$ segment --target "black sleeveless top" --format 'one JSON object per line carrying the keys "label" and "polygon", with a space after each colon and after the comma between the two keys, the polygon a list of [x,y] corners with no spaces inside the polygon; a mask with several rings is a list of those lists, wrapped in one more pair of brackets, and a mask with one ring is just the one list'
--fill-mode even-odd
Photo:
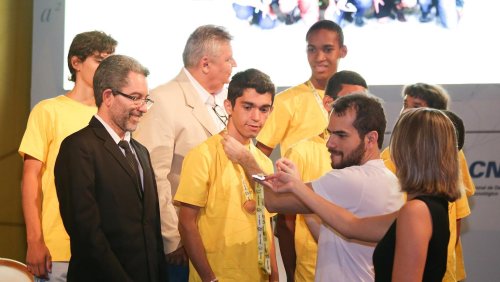
{"label": "black sleeveless top", "polygon": [[[418,196],[414,198],[423,201],[427,206],[430,212],[432,220],[432,235],[429,243],[423,276],[423,280],[428,282],[441,281],[446,271],[447,259],[447,248],[450,234],[449,229],[448,203],[444,198],[435,196]],[[388,231],[377,245],[373,254],[373,260],[375,272],[375,281],[391,281],[395,252],[396,230],[397,219],[395,220]],[[412,240],[412,238],[406,238],[406,240]]]}

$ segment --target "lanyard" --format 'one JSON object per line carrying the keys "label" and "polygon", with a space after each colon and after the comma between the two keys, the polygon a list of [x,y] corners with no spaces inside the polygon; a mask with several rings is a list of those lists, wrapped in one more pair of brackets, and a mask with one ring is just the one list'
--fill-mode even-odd
{"label": "lanyard", "polygon": [[311,90],[314,95],[318,105],[324,117],[327,124],[328,124],[329,120],[328,114],[325,108],[324,108],[322,99],[310,80],[309,79],[306,83],[306,84]]}
{"label": "lanyard", "polygon": [[[243,207],[247,212],[251,213],[255,212],[256,216],[257,224],[257,236],[258,258],[258,265],[267,275],[271,275],[270,255],[265,218],[264,194],[264,190],[263,186],[259,183],[255,182],[256,208],[254,207],[253,202],[253,196],[247,184],[246,178],[244,172],[240,171],[241,172],[243,191],[245,197],[245,201]],[[250,144],[249,152],[252,152],[252,144]]]}
{"label": "lanyard", "polygon": [[265,219],[264,194],[264,189],[261,184],[256,182],[255,184],[255,188],[257,200],[256,214],[257,218],[258,252],[258,262],[259,266],[263,271],[269,275],[271,274],[270,258],[269,251],[269,244],[267,239],[267,235]]}

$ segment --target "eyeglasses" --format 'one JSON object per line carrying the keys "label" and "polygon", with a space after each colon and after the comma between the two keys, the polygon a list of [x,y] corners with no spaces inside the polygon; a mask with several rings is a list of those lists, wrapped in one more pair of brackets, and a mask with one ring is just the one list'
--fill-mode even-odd
{"label": "eyeglasses", "polygon": [[154,101],[148,98],[141,98],[134,96],[129,95],[117,90],[112,90],[112,93],[115,95],[120,95],[129,99],[133,101],[134,105],[140,107],[145,104],[148,111],[154,103]]}
{"label": "eyeglasses", "polygon": [[212,107],[213,110],[217,116],[224,125],[227,125],[228,118],[225,112],[219,105],[215,104],[216,105]]}

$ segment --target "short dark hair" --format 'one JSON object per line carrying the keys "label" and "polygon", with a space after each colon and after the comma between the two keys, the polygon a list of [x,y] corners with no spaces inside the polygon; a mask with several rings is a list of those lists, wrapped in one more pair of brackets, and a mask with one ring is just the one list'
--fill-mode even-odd
{"label": "short dark hair", "polygon": [[76,35],[73,40],[70,46],[67,58],[67,62],[71,75],[69,79],[71,81],[76,82],[76,71],[73,67],[71,61],[71,57],[76,56],[82,62],[86,60],[90,56],[97,52],[100,53],[106,53],[111,54],[115,52],[115,48],[118,42],[110,36],[100,31],[90,31],[88,32],[84,32]]}
{"label": "short dark hair", "polygon": [[111,55],[102,61],[99,65],[94,75],[93,84],[95,103],[99,108],[103,101],[102,94],[107,89],[120,90],[129,84],[128,77],[130,72],[138,73],[147,77],[149,74],[149,70],[139,63],[138,61],[131,57],[123,55]]}
{"label": "short dark hair", "polygon": [[451,111],[447,110],[441,110],[452,122],[455,128],[457,137],[457,146],[459,151],[463,148],[465,140],[465,127],[463,121],[458,115]]}
{"label": "short dark hair", "polygon": [[403,88],[402,96],[407,95],[414,98],[418,98],[424,100],[429,108],[432,108],[441,110],[445,110],[448,108],[449,96],[446,90],[442,87],[438,85],[434,85],[423,83],[416,83],[414,84],[408,85]]}
{"label": "short dark hair", "polygon": [[336,23],[330,20],[320,20],[315,23],[311,26],[306,34],[306,41],[308,41],[311,34],[315,33],[316,31],[324,29],[329,31],[336,32],[338,36],[339,46],[344,46],[344,37],[342,28]]}
{"label": "short dark hair", "polygon": [[377,140],[379,149],[382,148],[386,126],[386,118],[380,99],[370,94],[352,94],[337,98],[333,104],[331,115],[332,114],[339,116],[345,115],[348,109],[353,109],[356,113],[356,118],[352,125],[358,132],[358,134],[361,139],[368,133],[375,130],[378,134],[378,140]]}
{"label": "short dark hair", "polygon": [[365,80],[359,73],[352,71],[347,70],[343,70],[336,73],[328,80],[325,90],[325,94],[333,98],[334,99],[338,99],[338,94],[342,88],[342,84],[356,85],[364,87],[366,89],[368,88],[367,84]]}
{"label": "short dark hair", "polygon": [[225,28],[221,26],[209,25],[204,25],[197,28],[189,37],[186,43],[183,53],[183,63],[186,68],[194,67],[201,59],[204,55],[209,54],[216,54],[221,43],[225,42],[229,42],[232,40],[232,36],[227,32]]}
{"label": "short dark hair", "polygon": [[244,71],[236,73],[232,78],[229,84],[228,89],[228,93],[227,98],[231,103],[232,106],[235,106],[236,100],[237,98],[242,96],[245,89],[249,89],[250,88],[255,89],[257,93],[262,94],[270,93],[272,97],[272,101],[274,101],[275,91],[275,86],[268,75],[256,69],[251,68]]}

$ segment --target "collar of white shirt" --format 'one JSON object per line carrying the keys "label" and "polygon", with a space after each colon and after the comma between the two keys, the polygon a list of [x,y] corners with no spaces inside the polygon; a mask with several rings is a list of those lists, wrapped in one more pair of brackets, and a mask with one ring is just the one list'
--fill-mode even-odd
{"label": "collar of white shirt", "polygon": [[187,69],[183,68],[183,70],[190,81],[203,102],[208,105],[212,107],[216,104],[222,107],[223,107],[224,100],[227,98],[227,92],[225,92],[223,87],[221,90],[214,94],[209,93],[189,72]]}
{"label": "collar of white shirt", "polygon": [[[98,114],[95,114],[94,117],[100,121],[111,136],[113,140],[114,140],[117,145],[121,140],[117,133],[112,129],[110,125],[105,122]],[[130,132],[126,131],[128,132],[125,132],[125,135],[123,139],[124,140],[128,142],[130,142],[131,136]]]}

